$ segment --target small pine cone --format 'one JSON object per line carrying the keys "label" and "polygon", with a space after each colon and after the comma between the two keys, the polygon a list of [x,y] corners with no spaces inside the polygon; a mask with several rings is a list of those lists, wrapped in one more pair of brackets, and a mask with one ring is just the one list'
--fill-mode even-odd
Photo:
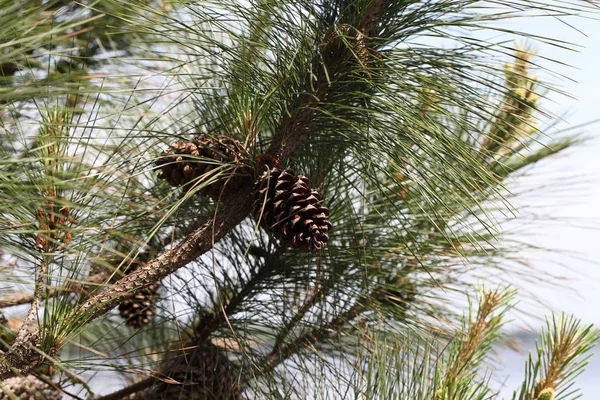
{"label": "small pine cone", "polygon": [[170,379],[165,379],[154,390],[165,399],[232,400],[242,400],[238,371],[221,349],[213,345],[208,345],[195,348],[188,354],[178,356],[170,360],[162,372]]}
{"label": "small pine cone", "polygon": [[331,224],[327,219],[329,212],[328,208],[320,203],[320,194],[315,190],[310,188],[307,176],[297,175],[293,170],[274,167],[261,175],[255,183],[255,192],[254,215],[264,228],[274,233],[279,239],[290,243],[295,247],[310,251],[322,249],[328,240],[328,234]]}
{"label": "small pine cone", "polygon": [[126,325],[136,328],[140,328],[148,324],[156,311],[156,307],[155,305],[159,298],[158,294],[159,284],[154,284],[145,288],[134,296],[121,302],[119,305],[119,311],[122,318],[126,320]]}
{"label": "small pine cone", "polygon": [[2,383],[3,388],[0,388],[0,400],[17,398],[21,400],[58,400],[62,399],[62,393],[41,380],[32,375],[26,375],[28,376],[6,378]]}
{"label": "small pine cone", "polygon": [[[165,180],[173,187],[181,186],[187,191],[197,184],[203,183],[200,177],[204,180],[213,182],[206,185],[199,190],[200,194],[217,200],[221,197],[233,194],[252,176],[252,169],[246,164],[250,157],[247,151],[240,142],[230,137],[222,136],[215,138],[202,135],[197,137],[192,141],[181,141],[172,145],[172,150],[165,151],[155,163],[160,169],[158,177]],[[235,164],[233,175],[224,179],[209,172],[217,168],[223,163]]]}

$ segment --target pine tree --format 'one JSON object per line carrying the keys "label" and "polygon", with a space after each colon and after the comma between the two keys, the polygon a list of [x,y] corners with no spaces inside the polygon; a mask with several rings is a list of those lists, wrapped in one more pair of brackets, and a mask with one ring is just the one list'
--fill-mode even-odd
{"label": "pine tree", "polygon": [[[552,15],[593,14],[597,1],[514,2],[461,0],[279,0],[176,2],[148,1],[0,1],[0,141],[0,239],[3,317],[0,335],[0,386],[6,398],[199,399],[286,398],[362,398],[459,400],[497,398],[488,377],[479,373],[502,335],[501,327],[518,294],[488,272],[511,270],[525,274],[527,266],[511,261],[523,245],[504,239],[503,225],[513,210],[505,185],[524,171],[579,142],[579,137],[542,129],[551,118],[543,107],[543,91],[553,88],[535,77],[535,51],[521,45],[509,54],[504,37],[496,41],[471,38],[474,28],[519,37],[501,25],[508,16],[535,11]],[[598,331],[568,315],[549,317],[535,355],[526,364],[523,385],[515,390],[513,400],[574,399],[570,384],[585,365]],[[108,370],[115,381],[108,386],[98,372]],[[470,308],[461,311],[457,297],[469,299]],[[485,284],[473,284],[473,276],[484,278]]]}

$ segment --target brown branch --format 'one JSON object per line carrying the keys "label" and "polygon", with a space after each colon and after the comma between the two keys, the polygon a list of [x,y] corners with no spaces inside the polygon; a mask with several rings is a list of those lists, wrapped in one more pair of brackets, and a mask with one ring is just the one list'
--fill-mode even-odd
{"label": "brown branch", "polygon": [[359,25],[359,29],[363,37],[368,37],[372,36],[376,33],[376,29],[382,15],[386,10],[393,2],[392,0],[375,0],[367,11],[363,16]]}
{"label": "brown branch", "polygon": [[[68,292],[83,293],[87,290],[83,287],[87,284],[99,284],[105,282],[109,277],[109,275],[105,273],[94,274],[85,279],[82,283],[71,283],[68,287],[50,288],[46,294],[46,298],[51,298],[56,296],[61,293]],[[5,308],[25,304],[31,303],[34,301],[35,297],[33,293],[27,294],[13,294],[0,298],[0,308]]]}
{"label": "brown branch", "polygon": [[243,302],[264,279],[272,273],[274,269],[281,265],[279,261],[282,255],[286,250],[284,246],[279,246],[275,252],[268,254],[263,265],[250,279],[242,288],[225,306],[222,312],[207,315],[200,319],[194,329],[194,338],[195,342],[203,342],[208,339],[213,327],[220,323],[225,321],[227,317],[237,311],[238,306]]}
{"label": "brown branch", "polygon": [[287,336],[296,326],[308,312],[316,303],[320,298],[321,300],[323,292],[322,288],[317,288],[313,294],[307,299],[305,301],[296,314],[292,318],[281,330],[277,335],[275,339],[275,343],[271,352],[270,355],[276,354],[280,350],[283,345],[284,341]]}
{"label": "brown branch", "polygon": [[[4,308],[19,305],[32,303],[36,296],[32,293],[28,293],[26,294],[16,294],[10,295],[0,298],[0,308]],[[55,289],[50,289],[48,296],[53,297],[57,295],[59,291]]]}
{"label": "brown branch", "polygon": [[[73,330],[108,312],[122,300],[142,290],[147,286],[159,281],[175,271],[193,261],[212,248],[214,244],[250,214],[253,202],[253,183],[249,182],[239,190],[237,195],[225,200],[216,213],[215,217],[207,222],[176,246],[145,265],[139,268],[84,302],[72,312],[79,317],[73,320]],[[36,328],[27,341],[15,342],[0,364],[0,380],[12,375],[16,372],[23,373],[40,364],[42,360],[38,358],[26,357],[26,355],[32,356],[29,344],[39,342],[40,331]]]}
{"label": "brown branch", "polygon": [[[288,116],[282,122],[267,153],[280,160],[284,160],[297,150],[299,146],[314,127],[317,114],[316,110],[336,87],[333,83],[348,69],[347,60],[355,57],[347,47],[336,45],[336,37],[328,38],[332,32],[325,32],[323,39],[325,49],[323,57],[324,64],[318,55],[313,62],[314,70],[319,70],[316,78],[311,71],[306,79],[306,86],[296,101],[290,104]],[[359,60],[364,65],[369,63],[364,59],[369,57],[368,39],[374,34],[381,16],[392,2],[388,0],[376,0],[364,14],[356,28],[357,33],[353,39]],[[343,32],[348,30],[340,27]],[[333,25],[332,30],[337,29]]]}
{"label": "brown branch", "polygon": [[[281,255],[286,251],[285,246],[279,246],[274,253],[268,253],[264,255],[265,260],[264,263],[245,284],[224,306],[220,312],[204,315],[196,325],[193,331],[193,337],[189,338],[186,343],[179,344],[176,348],[178,349],[182,348],[187,349],[195,347],[200,343],[204,343],[217,326],[226,321],[228,316],[234,313],[242,303],[264,279],[272,273],[280,264]],[[116,397],[103,397],[98,400],[107,400],[118,399],[117,394],[129,394],[129,386],[113,394]],[[151,386],[153,382],[160,380],[159,378],[151,377],[144,380],[146,387],[135,390],[140,391]],[[146,397],[150,396],[150,391],[143,393]],[[187,360],[183,357],[182,361]]]}
{"label": "brown branch", "polygon": [[39,329],[37,325],[37,319],[41,301],[44,295],[45,280],[47,276],[48,256],[44,253],[41,257],[36,279],[32,302],[24,322],[20,328],[11,349],[16,348],[20,349],[19,353],[10,351],[5,354],[5,360],[2,360],[4,365],[10,366],[14,365],[23,366],[26,371],[40,364],[42,359],[36,347],[40,345]]}
{"label": "brown branch", "polygon": [[492,331],[494,327],[493,319],[493,315],[499,308],[506,297],[505,293],[496,290],[494,291],[486,292],[480,301],[478,313],[474,321],[470,322],[468,329],[461,341],[460,347],[456,356],[446,373],[445,384],[448,388],[454,382],[459,381],[462,373],[466,370],[471,363],[481,344]]}
{"label": "brown branch", "polygon": [[316,328],[306,333],[299,337],[291,343],[284,347],[280,347],[266,357],[264,362],[260,364],[257,368],[256,374],[244,374],[241,379],[254,379],[259,375],[263,375],[268,373],[275,369],[278,365],[284,361],[292,355],[297,353],[301,350],[323,340],[333,331],[338,331],[345,324],[355,318],[363,312],[370,301],[368,297],[363,297],[356,302],[350,309],[336,317],[322,326]]}
{"label": "brown branch", "polygon": [[152,376],[141,381],[126,387],[120,390],[104,396],[99,397],[95,400],[111,400],[130,399],[134,399],[138,397],[132,395],[147,389],[153,385],[156,380]]}
{"label": "brown branch", "polygon": [[140,290],[144,287],[154,284],[177,270],[193,261],[212,248],[214,244],[249,215],[252,209],[253,199],[253,182],[248,182],[237,194],[225,200],[216,213],[215,217],[207,222],[176,246],[145,265],[140,267],[82,304],[77,313],[88,313],[87,319],[92,320],[105,313],[115,306],[124,298],[130,296],[132,292]]}

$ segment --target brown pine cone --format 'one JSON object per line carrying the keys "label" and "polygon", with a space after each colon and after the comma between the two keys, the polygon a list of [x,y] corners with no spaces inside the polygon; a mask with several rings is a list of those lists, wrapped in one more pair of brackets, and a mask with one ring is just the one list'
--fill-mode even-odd
{"label": "brown pine cone", "polygon": [[121,302],[118,307],[121,317],[126,320],[126,325],[137,328],[140,328],[148,324],[156,311],[156,307],[155,305],[159,298],[158,292],[159,286],[158,284],[154,284],[145,288],[134,296]]}
{"label": "brown pine cone", "polygon": [[254,215],[264,228],[274,233],[279,239],[290,243],[295,247],[310,251],[322,249],[328,240],[328,234],[331,224],[327,219],[329,212],[328,208],[321,204],[320,194],[309,186],[309,181],[306,176],[298,175],[292,170],[273,167],[262,174],[255,183],[256,192],[254,207]]}
{"label": "brown pine cone", "polygon": [[[162,153],[162,157],[158,159],[155,163],[160,169],[158,177],[166,180],[172,187],[182,186],[186,191],[191,189],[194,185],[204,185],[198,192],[215,200],[234,193],[252,176],[252,169],[248,166],[249,154],[240,141],[226,136],[219,136],[215,138],[202,135],[196,137],[191,141],[181,141],[171,145],[172,149]],[[223,168],[223,164],[230,164],[234,171],[232,176],[230,168]],[[219,168],[219,172],[210,173]],[[223,172],[225,177],[218,175]]]}
{"label": "brown pine cone", "polygon": [[159,398],[172,399],[233,400],[242,400],[238,371],[220,348],[211,344],[195,348],[186,355],[180,355],[170,360],[163,370],[165,375],[170,379],[165,379],[154,389],[154,393],[158,394]]}
{"label": "brown pine cone", "polygon": [[[27,376],[7,378],[2,383],[4,388],[0,388],[0,400],[17,398],[23,400],[58,400],[62,399],[62,393],[58,391],[46,383],[32,375],[27,375]],[[12,395],[7,394],[12,392]]]}

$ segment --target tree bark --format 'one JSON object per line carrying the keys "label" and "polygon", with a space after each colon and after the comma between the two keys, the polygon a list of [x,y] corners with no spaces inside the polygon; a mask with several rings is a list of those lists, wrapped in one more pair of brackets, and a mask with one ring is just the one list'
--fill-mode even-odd
{"label": "tree bark", "polygon": [[[88,277],[85,281],[77,281],[68,287],[54,287],[49,289],[46,295],[47,298],[53,297],[61,293],[68,292],[85,293],[85,284],[101,284],[107,280],[109,276],[107,273],[99,273]],[[25,304],[31,303],[34,301],[35,297],[33,293],[24,294],[13,294],[0,298],[0,308],[5,308]]]}

